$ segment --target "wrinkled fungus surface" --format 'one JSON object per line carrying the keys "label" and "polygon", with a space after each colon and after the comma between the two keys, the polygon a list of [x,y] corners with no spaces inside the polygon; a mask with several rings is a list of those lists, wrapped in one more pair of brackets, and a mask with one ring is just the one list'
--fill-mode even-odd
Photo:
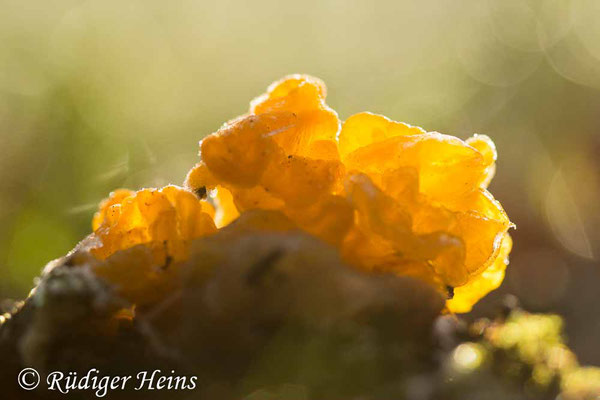
{"label": "wrinkled fungus surface", "polygon": [[[336,248],[345,262],[362,270],[393,273],[416,278],[432,285],[447,299],[446,308],[452,312],[468,312],[477,301],[502,283],[512,240],[507,232],[512,225],[500,204],[486,189],[495,172],[496,150],[491,139],[483,135],[475,135],[466,141],[436,132],[431,132],[367,112],[355,114],[342,123],[335,112],[325,104],[326,88],[322,81],[306,75],[292,75],[272,84],[265,93],[252,101],[248,113],[228,122],[200,142],[200,162],[187,174],[185,189],[173,186],[134,192],[119,189],[103,202],[93,221],[96,243],[91,251],[98,258],[105,259],[122,250],[144,245],[156,265],[185,260],[188,242],[194,238],[209,235],[239,218],[245,218],[244,228],[275,231],[297,229],[310,233]],[[108,275],[119,282],[119,268],[126,269],[126,261]]]}

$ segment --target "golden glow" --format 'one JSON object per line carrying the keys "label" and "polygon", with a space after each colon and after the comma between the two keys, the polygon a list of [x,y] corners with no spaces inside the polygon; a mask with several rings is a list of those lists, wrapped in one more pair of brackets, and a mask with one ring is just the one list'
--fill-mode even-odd
{"label": "golden glow", "polygon": [[474,371],[480,367],[484,360],[486,352],[482,345],[470,342],[468,343],[464,343],[458,346],[452,353],[453,368],[460,372],[466,373]]}

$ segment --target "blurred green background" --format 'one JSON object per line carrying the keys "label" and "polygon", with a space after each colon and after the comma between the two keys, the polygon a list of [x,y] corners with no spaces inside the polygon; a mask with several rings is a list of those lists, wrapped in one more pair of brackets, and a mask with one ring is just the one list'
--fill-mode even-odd
{"label": "blurred green background", "polygon": [[491,189],[519,227],[514,233],[515,244],[507,277],[501,289],[486,297],[467,318],[490,314],[506,293],[515,294],[527,310],[558,312],[565,317],[569,342],[583,363],[600,364],[600,7],[598,0],[400,1],[361,1],[307,0],[295,2],[269,1],[153,1],[0,0],[0,291],[0,298],[24,298],[44,263],[67,252],[90,231],[90,219],[100,200],[117,187],[137,188],[182,182],[187,170],[197,161],[197,141],[227,120],[246,111],[250,99],[263,92],[270,82],[294,71],[312,74],[325,80],[329,89],[328,103],[344,118],[364,109],[462,138],[477,132],[492,136],[499,150],[498,172]]}

